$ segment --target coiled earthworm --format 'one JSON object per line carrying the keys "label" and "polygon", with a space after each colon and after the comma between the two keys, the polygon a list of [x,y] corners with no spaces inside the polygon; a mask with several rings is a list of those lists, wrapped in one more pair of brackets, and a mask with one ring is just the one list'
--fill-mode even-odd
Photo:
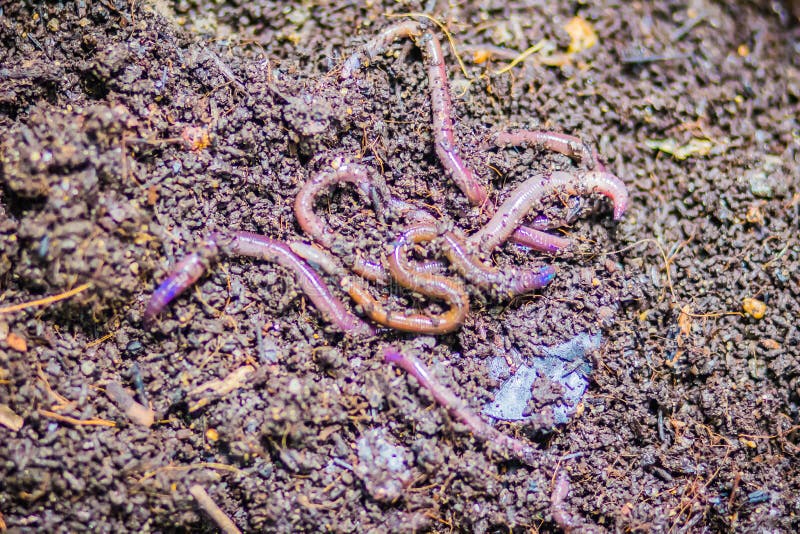
{"label": "coiled earthworm", "polygon": [[[347,164],[334,171],[317,173],[302,187],[295,200],[295,214],[300,227],[323,247],[330,249],[333,245],[335,233],[314,211],[315,200],[320,193],[333,185],[341,183],[350,183],[356,185],[365,198],[371,198],[375,192],[384,206],[375,207],[376,211],[385,208],[393,210],[399,215],[415,221],[435,221],[432,215],[390,195],[385,184],[362,165],[354,164]],[[389,283],[389,275],[381,264],[357,256],[350,267],[353,272],[366,279],[384,284]],[[422,265],[419,269],[429,272],[441,269],[439,262]],[[306,257],[306,259],[313,262],[312,258]],[[315,251],[306,251],[311,255]]]}
{"label": "coiled earthworm", "polygon": [[430,392],[436,402],[447,410],[451,416],[466,426],[480,439],[492,442],[530,466],[538,466],[538,458],[542,455],[534,447],[500,432],[485,422],[476,414],[454,393],[446,386],[435,379],[424,364],[418,359],[412,355],[404,354],[393,348],[387,346],[383,351],[384,362],[399,366],[416,379],[419,384]]}
{"label": "coiled earthworm", "polygon": [[[372,296],[364,286],[350,277],[344,277],[341,283],[342,288],[346,291],[366,315],[379,324],[401,331],[428,334],[443,334],[451,332],[460,326],[468,312],[468,301],[463,290],[456,289],[457,284],[447,279],[443,279],[448,284],[453,295],[448,297],[451,308],[447,311],[438,315],[426,315],[418,313],[398,313],[387,310],[383,304]],[[456,300],[459,294],[463,294],[464,298]]]}
{"label": "coiled earthworm", "polygon": [[238,255],[261,259],[279,264],[293,272],[302,290],[317,308],[324,320],[332,323],[342,331],[352,335],[371,335],[375,332],[372,327],[348,311],[340,300],[332,294],[324,282],[310,266],[293,252],[287,244],[264,236],[248,232],[239,231],[230,233],[213,232],[204,240],[201,252],[192,253],[180,262],[155,292],[145,311],[144,320],[149,323],[169,302],[194,283],[202,274],[211,260],[217,256],[220,250],[229,255]]}
{"label": "coiled earthworm", "polygon": [[469,301],[466,291],[460,283],[442,276],[418,270],[404,257],[403,248],[399,245],[387,259],[391,275],[402,286],[426,296],[445,301],[451,307],[446,311],[437,315],[427,315],[416,313],[400,314],[390,312],[358,282],[350,277],[342,278],[342,287],[370,318],[382,325],[399,330],[411,332],[431,334],[441,334],[453,331],[461,325],[469,310]]}
{"label": "coiled earthworm", "polygon": [[485,252],[491,251],[511,235],[531,208],[545,196],[561,188],[570,188],[578,192],[598,192],[610,198],[614,206],[614,218],[619,220],[627,207],[628,194],[624,184],[615,176],[607,172],[591,171],[575,175],[558,171],[548,176],[536,175],[523,182],[500,207],[489,222],[478,232],[469,238],[469,242]]}
{"label": "coiled earthworm", "polygon": [[[365,44],[362,50],[353,54],[345,61],[340,76],[343,80],[349,78],[361,67],[363,56],[371,59],[383,54],[391,43],[400,38],[411,38],[422,51],[426,59],[429,84],[431,94],[432,126],[436,153],[447,173],[465,195],[471,204],[480,206],[489,213],[494,212],[494,205],[488,197],[487,189],[480,183],[472,170],[460,156],[455,140],[452,116],[452,104],[444,59],[440,41],[435,35],[424,30],[420,23],[413,21],[406,21],[387,28]],[[569,246],[570,241],[537,229],[523,226],[519,232],[515,232],[510,236],[514,242],[541,251],[553,253]]]}
{"label": "coiled earthworm", "polygon": [[325,248],[332,248],[335,233],[314,211],[314,205],[319,194],[333,185],[341,183],[350,183],[356,185],[361,193],[368,199],[373,185],[368,172],[362,165],[350,164],[341,167],[337,170],[330,172],[321,172],[314,175],[300,190],[295,200],[294,209],[298,223],[305,232]]}
{"label": "coiled earthworm", "polygon": [[[388,195],[384,184],[376,185],[366,168],[356,164],[347,164],[332,172],[322,172],[315,175],[302,187],[295,200],[294,208],[297,220],[302,229],[316,241],[324,247],[330,249],[333,245],[335,233],[314,211],[314,207],[317,197],[320,193],[333,185],[341,183],[350,183],[356,185],[365,198],[370,199],[371,193],[377,189],[385,199]],[[388,277],[383,267],[367,260],[357,257],[350,268],[357,274],[367,279],[384,283],[388,283]]]}
{"label": "coiled earthworm", "polygon": [[[431,241],[440,237],[442,250],[457,272],[470,282],[483,289],[507,296],[513,296],[544,287],[553,279],[555,272],[552,266],[543,266],[533,269],[506,268],[502,271],[485,264],[469,251],[466,242],[452,231],[440,233],[435,225],[423,223],[414,225],[404,230],[397,242],[393,257],[403,257],[402,247],[407,244]],[[418,273],[404,259],[402,263],[415,277]]]}

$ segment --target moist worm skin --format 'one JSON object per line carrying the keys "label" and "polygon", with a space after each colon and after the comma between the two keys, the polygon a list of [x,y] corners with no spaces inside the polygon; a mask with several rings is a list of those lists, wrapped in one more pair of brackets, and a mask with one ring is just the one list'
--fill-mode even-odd
{"label": "moist worm skin", "polygon": [[554,487],[551,494],[551,506],[550,508],[553,519],[563,532],[568,533],[579,526],[567,509],[565,501],[569,494],[570,488],[570,478],[562,468],[556,476]]}
{"label": "moist worm skin", "polygon": [[[336,233],[315,213],[314,208],[317,197],[335,184],[350,183],[357,186],[366,199],[372,199],[372,194],[377,192],[378,200],[384,204],[375,206],[375,210],[386,209],[394,210],[398,215],[417,221],[435,221],[434,215],[417,208],[412,204],[398,199],[389,194],[388,188],[381,180],[373,178],[373,174],[366,167],[356,164],[348,164],[335,171],[317,173],[302,187],[295,200],[294,206],[296,219],[303,230],[322,246],[328,249],[332,247]],[[381,263],[357,256],[350,267],[353,272],[366,279],[383,284],[389,283],[391,277]],[[440,264],[430,264],[422,268],[431,271],[441,268]],[[305,259],[314,262],[310,257]]]}
{"label": "moist worm skin", "polygon": [[318,309],[324,320],[332,323],[342,331],[352,335],[373,335],[374,329],[359,318],[348,311],[340,300],[332,294],[324,282],[311,266],[294,253],[287,244],[264,236],[247,232],[233,232],[229,234],[214,232],[205,239],[201,251],[190,254],[180,262],[153,294],[144,314],[144,320],[148,323],[172,300],[189,287],[202,275],[211,260],[217,257],[220,251],[230,255],[238,255],[261,259],[279,264],[293,272],[297,282],[306,295]]}
{"label": "moist worm skin", "polygon": [[[314,211],[315,202],[320,193],[339,183],[350,183],[356,185],[361,193],[369,200],[373,191],[377,191],[384,199],[389,196],[386,187],[382,184],[375,184],[370,173],[365,167],[355,164],[348,164],[335,171],[318,173],[314,176],[302,187],[295,200],[295,213],[298,223],[305,232],[321,245],[328,249],[332,248],[336,234]],[[384,268],[380,264],[360,257],[356,257],[351,268],[356,274],[370,280],[382,283],[388,283],[389,278]],[[387,204],[405,207],[411,206],[403,202],[390,200]]]}
{"label": "moist worm skin", "polygon": [[547,176],[539,174],[530,178],[517,187],[497,211],[490,221],[478,232],[469,238],[469,243],[477,247],[484,252],[489,252],[505,241],[514,231],[533,206],[537,204],[543,197],[561,188],[566,188],[579,193],[599,192],[612,200],[614,207],[614,219],[620,219],[628,205],[628,193],[623,183],[615,176],[607,172],[593,171],[576,175],[559,171]]}
{"label": "moist worm skin", "polygon": [[447,311],[437,315],[426,315],[417,313],[403,314],[390,312],[376,299],[372,297],[365,287],[348,276],[342,280],[342,287],[371,319],[382,325],[402,331],[431,334],[442,334],[454,331],[462,324],[469,310],[469,300],[466,292],[460,283],[442,276],[417,270],[415,265],[405,258],[405,248],[408,242],[398,244],[387,260],[392,277],[401,285],[410,290],[420,293],[425,296],[445,301],[450,307]]}
{"label": "moist worm skin", "polygon": [[261,259],[276,263],[292,271],[298,283],[303,291],[314,304],[325,320],[331,322],[344,332],[355,335],[374,335],[374,329],[359,318],[348,311],[340,300],[332,294],[325,283],[309,264],[293,253],[287,244],[264,236],[247,232],[235,232],[225,248],[229,253]]}
{"label": "moist worm skin", "polygon": [[[533,269],[527,269],[507,268],[501,271],[480,261],[477,256],[469,251],[467,243],[453,232],[444,232],[442,235],[434,225],[424,223],[411,226],[404,231],[398,240],[398,244],[395,250],[398,254],[403,254],[397,249],[407,243],[418,243],[436,240],[441,237],[442,250],[457,272],[474,285],[501,295],[514,296],[544,287],[553,279],[555,272],[551,266],[544,266]],[[422,274],[406,262],[407,269],[412,276]]]}
{"label": "moist worm skin", "polygon": [[447,410],[457,420],[466,426],[480,439],[492,442],[501,448],[530,466],[538,466],[541,453],[530,445],[502,433],[489,425],[476,414],[453,392],[446,386],[438,381],[421,361],[412,355],[404,354],[391,347],[386,347],[383,351],[384,362],[399,366],[416,379],[419,384],[430,392],[436,402]]}
{"label": "moist worm skin", "polygon": [[436,335],[448,333],[457,329],[462,323],[468,311],[468,301],[458,302],[447,311],[441,314],[432,316],[415,313],[408,314],[388,311],[378,300],[373,297],[364,286],[350,278],[344,278],[342,282],[342,287],[370,318],[381,325],[401,331]]}
{"label": "moist worm skin", "polygon": [[190,254],[177,263],[165,279],[153,293],[143,315],[144,325],[151,326],[156,316],[164,310],[169,303],[191,286],[201,277],[208,267],[209,263],[218,256],[219,250],[216,242],[215,233],[206,238],[198,251]]}
{"label": "moist worm skin", "polygon": [[318,195],[332,186],[341,183],[350,183],[356,185],[361,193],[365,194],[365,198],[369,200],[369,192],[374,186],[368,172],[363,166],[353,164],[344,166],[338,170],[330,172],[322,172],[315,175],[301,188],[295,200],[294,209],[298,223],[304,231],[325,248],[331,248],[336,234],[314,211],[314,206]]}
{"label": "moist worm skin", "polygon": [[599,158],[595,149],[590,147],[579,138],[574,136],[557,132],[534,130],[513,130],[496,134],[493,139],[495,146],[502,148],[521,146],[541,148],[562,154],[574,160],[578,160],[592,170],[605,171],[605,167]]}
{"label": "moist worm skin", "polygon": [[[340,79],[349,79],[362,65],[364,57],[372,59],[385,53],[389,45],[401,38],[411,38],[422,51],[425,56],[431,97],[432,122],[435,150],[446,172],[472,205],[480,206],[489,213],[494,212],[494,205],[488,197],[488,191],[479,181],[472,170],[465,163],[458,152],[454,134],[452,102],[450,96],[445,63],[439,39],[433,34],[424,30],[422,25],[415,21],[405,21],[385,29],[367,43],[362,50],[353,54],[345,61],[340,75]],[[510,236],[514,242],[543,252],[554,253],[570,245],[569,241],[534,228],[522,226],[519,232],[515,232]]]}

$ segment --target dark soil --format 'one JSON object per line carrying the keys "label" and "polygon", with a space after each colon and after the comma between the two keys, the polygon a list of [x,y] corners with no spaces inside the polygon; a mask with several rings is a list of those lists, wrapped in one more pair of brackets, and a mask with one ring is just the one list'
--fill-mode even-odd
{"label": "dark soil", "polygon": [[[593,531],[797,531],[800,527],[800,302],[800,30],[779,2],[471,2],[293,4],[278,2],[0,2],[0,309],[92,284],[72,298],[0,316],[0,532],[215,530],[187,490],[198,483],[244,531],[558,531],[549,501],[557,470],[567,473],[572,487],[561,508]],[[513,127],[553,129],[594,142],[609,168],[627,183],[633,200],[624,220],[614,224],[606,201],[587,198],[580,218],[562,230],[578,245],[552,259],[507,245],[493,258],[501,265],[554,262],[558,276],[545,290],[510,302],[473,294],[471,314],[458,332],[438,338],[382,332],[368,341],[347,339],[321,320],[287,271],[270,264],[226,257],[146,330],[140,318],[158,280],[211,229],[249,230],[280,239],[302,239],[291,208],[298,189],[314,173],[342,158],[360,160],[382,174],[395,195],[437,212],[462,232],[475,232],[486,219],[444,175],[433,148],[427,78],[418,49],[403,41],[346,84],[335,75],[344,58],[404,12],[425,11],[445,23],[465,61],[465,74],[445,45],[461,150],[497,198],[532,173],[575,168],[567,158],[537,151],[483,150],[490,133]],[[538,470],[526,466],[474,438],[409,377],[382,362],[377,351],[388,342],[417,355],[476,411],[491,401],[498,381],[486,372],[492,357],[514,352],[528,361],[581,333],[602,334],[601,348],[593,354],[590,386],[573,420],[549,430],[547,416],[498,427],[536,445],[549,457]],[[341,188],[317,207],[347,240],[339,256],[359,250],[379,258],[399,228],[380,224],[350,188]],[[521,52],[544,38],[555,47],[550,56],[536,54],[500,75],[508,60],[475,61],[469,46],[490,44]],[[110,382],[120,383],[157,415],[152,428],[134,423],[105,392]],[[563,26],[575,15],[591,23],[600,41],[557,65],[548,65],[571,44]],[[248,366],[254,369],[239,386],[213,395],[196,388]],[[531,407],[545,412],[558,396],[539,383]],[[393,305],[431,306],[400,291]]]}

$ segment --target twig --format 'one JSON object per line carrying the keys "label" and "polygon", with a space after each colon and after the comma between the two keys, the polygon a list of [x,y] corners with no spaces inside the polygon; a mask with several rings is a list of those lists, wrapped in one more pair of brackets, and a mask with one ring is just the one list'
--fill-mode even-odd
{"label": "twig", "polygon": [[26,303],[22,303],[2,308],[0,308],[0,314],[10,313],[26,309],[32,307],[47,305],[76,295],[88,289],[91,285],[90,283],[85,283],[75,288],[60,294],[32,301]]}
{"label": "twig", "polygon": [[547,40],[540,40],[540,41],[531,46],[521,53],[507,65],[501,69],[497,70],[492,74],[498,75],[503,74],[509,71],[529,57],[531,55],[542,50],[547,43]]}
{"label": "twig", "polygon": [[189,493],[193,496],[199,505],[217,525],[224,534],[242,534],[235,524],[215,502],[211,498],[205,489],[199,485],[192,485],[189,489]]}
{"label": "twig", "polygon": [[153,410],[135,401],[131,395],[117,382],[111,382],[106,385],[106,392],[121,411],[134,423],[147,427],[152,426],[155,420],[155,414]]}
{"label": "twig", "polygon": [[116,423],[112,421],[97,418],[93,419],[83,420],[77,419],[72,417],[59,414],[48,410],[38,409],[39,414],[52,419],[59,421],[76,425],[93,426],[100,426],[115,427]]}
{"label": "twig", "polygon": [[236,474],[245,475],[245,473],[239,469],[233,466],[216,462],[201,462],[196,464],[184,465],[170,465],[160,467],[152,471],[146,472],[138,482],[141,483],[146,480],[153,477],[162,472],[173,471],[185,471],[205,468],[231,472]]}
{"label": "twig", "polygon": [[255,371],[254,367],[249,365],[245,365],[228,374],[225,378],[210,381],[201,385],[189,392],[189,397],[194,398],[201,396],[195,403],[190,406],[189,411],[191,413],[207,405],[211,399],[203,395],[209,391],[219,397],[223,397],[231,392],[244,386],[245,385],[249,375]]}
{"label": "twig", "polygon": [[5,427],[15,432],[22,428],[24,423],[24,419],[18,415],[6,404],[0,404],[0,425]]}

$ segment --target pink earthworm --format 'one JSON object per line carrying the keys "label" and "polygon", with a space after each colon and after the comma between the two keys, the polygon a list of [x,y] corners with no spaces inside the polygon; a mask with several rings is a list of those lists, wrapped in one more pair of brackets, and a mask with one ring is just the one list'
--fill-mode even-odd
{"label": "pink earthworm", "polygon": [[[473,205],[480,206],[489,213],[494,212],[494,206],[489,197],[487,189],[482,185],[472,170],[464,161],[459,153],[454,134],[453,110],[443,53],[439,39],[433,34],[425,30],[421,24],[415,21],[405,21],[385,29],[367,43],[362,50],[353,54],[345,61],[340,76],[343,80],[349,78],[361,67],[363,56],[372,59],[386,52],[390,44],[399,38],[411,38],[423,52],[426,59],[429,84],[431,95],[432,121],[435,150],[446,172]],[[570,242],[565,239],[534,228],[522,226],[519,231],[512,234],[511,239],[516,243],[544,252],[553,253],[569,246]]]}
{"label": "pink earthworm", "polygon": [[335,276],[345,276],[345,270],[330,253],[313,245],[301,242],[290,242],[288,245],[292,252],[306,261],[318,270],[327,274]]}
{"label": "pink earthworm", "polygon": [[226,234],[217,231],[209,235],[203,242],[201,252],[192,253],[182,260],[153,294],[144,314],[144,319],[147,324],[172,300],[189,287],[199,278],[213,259],[222,251],[229,255],[245,256],[274,262],[293,272],[302,290],[317,308],[324,320],[332,323],[343,332],[356,336],[371,335],[375,332],[372,327],[347,310],[341,300],[334,296],[320,277],[305,261],[292,252],[288,244],[263,236],[248,232],[239,231]]}
{"label": "pink earthworm", "polygon": [[620,219],[628,205],[628,194],[624,184],[613,174],[600,171],[592,171],[576,174],[558,171],[548,176],[536,175],[523,182],[500,207],[490,221],[479,231],[469,238],[469,243],[475,245],[482,251],[487,252],[492,250],[507,239],[514,231],[531,208],[545,196],[561,188],[569,188],[581,193],[599,192],[612,200],[614,207],[614,220]]}
{"label": "pink earthworm", "polygon": [[392,43],[399,38],[408,37],[417,37],[422,31],[419,22],[412,20],[406,20],[388,27],[383,30],[377,35],[368,41],[363,48],[349,57],[343,64],[340,74],[340,79],[348,79],[358,70],[364,65],[364,60],[370,61],[383,54]]}
{"label": "pink earthworm", "polygon": [[384,362],[399,366],[416,379],[419,384],[430,392],[436,402],[447,410],[451,416],[469,428],[474,435],[480,439],[494,443],[528,465],[536,467],[541,454],[537,449],[519,440],[504,434],[488,424],[475,413],[453,392],[449,388],[438,381],[421,361],[412,355],[402,353],[394,348],[386,347],[383,351]]}
{"label": "pink earthworm", "polygon": [[197,281],[207,269],[210,262],[218,256],[219,250],[217,243],[217,234],[213,233],[205,239],[197,252],[192,252],[176,264],[167,277],[154,292],[149,301],[143,316],[144,325],[151,325],[154,319],[169,303]]}
{"label": "pink earthworm", "polygon": [[[388,196],[384,184],[376,185],[368,170],[363,166],[356,164],[347,164],[334,171],[328,172],[322,172],[315,175],[302,187],[295,200],[295,215],[300,226],[307,234],[324,247],[330,249],[333,245],[335,233],[314,211],[314,207],[318,194],[334,185],[341,183],[350,183],[356,185],[361,193],[368,198],[371,191],[377,189],[384,197]],[[351,268],[355,273],[367,279],[384,283],[388,283],[388,275],[382,266],[357,256]]]}
{"label": "pink earthworm", "polygon": [[570,480],[568,475],[564,470],[560,470],[556,476],[553,490],[551,494],[551,515],[558,526],[566,533],[570,532],[578,526],[568,510],[564,501],[569,494],[570,488]]}
{"label": "pink earthworm", "polygon": [[[356,185],[361,193],[369,199],[371,191],[378,191],[385,208],[396,211],[399,215],[415,221],[432,221],[436,219],[429,213],[419,209],[407,202],[397,199],[389,194],[388,189],[382,180],[375,178],[367,168],[358,164],[347,164],[334,171],[322,172],[315,175],[302,187],[295,200],[295,213],[298,223],[305,232],[323,247],[330,249],[333,245],[335,233],[313,210],[318,195],[333,185],[341,183],[350,183]],[[390,278],[385,268],[378,262],[356,257],[350,267],[352,271],[365,279],[384,284],[388,283]],[[437,262],[427,262],[418,266],[420,270],[426,272],[440,271],[443,266]],[[310,249],[306,251],[310,254],[319,254]],[[310,257],[305,257],[316,264]],[[303,247],[295,245],[298,249]]]}
{"label": "pink earthworm", "polygon": [[469,299],[465,290],[460,283],[442,276],[417,270],[414,265],[401,255],[396,248],[394,253],[387,258],[390,274],[400,285],[426,296],[445,301],[450,307],[447,311],[436,315],[428,315],[417,313],[391,313],[376,299],[372,297],[366,288],[351,278],[343,278],[342,283],[343,288],[368,316],[380,324],[402,331],[431,334],[442,334],[452,332],[462,324],[469,310]]}
{"label": "pink earthworm", "polygon": [[600,160],[596,150],[585,143],[579,137],[557,132],[537,130],[513,130],[495,134],[492,139],[495,146],[503,148],[517,146],[537,147],[562,154],[573,159],[579,160],[591,170],[606,171],[605,166]]}
{"label": "pink earthworm", "polygon": [[440,233],[434,224],[422,223],[407,227],[398,239],[392,255],[412,276],[416,275],[415,270],[404,257],[403,248],[412,243],[428,242],[441,237],[442,250],[457,272],[470,282],[478,287],[509,296],[513,296],[544,287],[553,279],[555,272],[551,265],[532,269],[507,268],[501,271],[480,261],[475,255],[469,251],[466,241],[451,231]]}
{"label": "pink earthworm", "polygon": [[386,259],[392,277],[403,287],[429,297],[445,301],[451,307],[446,311],[436,315],[429,315],[417,313],[393,313],[370,294],[366,287],[351,277],[342,278],[342,287],[370,318],[382,325],[402,331],[431,334],[442,334],[452,332],[462,324],[469,310],[469,299],[465,290],[460,283],[440,275],[419,270],[419,266],[407,260],[399,249],[403,247],[396,247],[394,252]]}
{"label": "pink earthworm", "polygon": [[366,287],[350,277],[343,278],[341,283],[342,287],[356,303],[366,315],[379,324],[401,331],[428,334],[444,334],[456,330],[463,322],[469,310],[469,303],[467,295],[463,288],[454,281],[436,275],[428,275],[429,278],[434,278],[439,280],[427,280],[421,293],[445,300],[450,304],[450,309],[438,315],[427,315],[419,313],[398,313],[387,310],[384,305],[370,294]]}
{"label": "pink earthworm", "polygon": [[[310,263],[311,265],[328,274],[341,277],[346,276],[344,268],[339,265],[337,261],[330,253],[315,246],[304,243],[296,242],[288,244],[293,252]],[[367,280],[384,284],[387,284],[390,280],[388,273],[381,264],[373,261],[362,259],[358,259],[358,268],[356,274]],[[428,271],[432,270],[430,265],[422,265],[421,269]],[[435,268],[442,268],[441,264],[437,264]]]}
{"label": "pink earthworm", "polygon": [[317,242],[326,248],[331,248],[333,244],[335,233],[314,211],[314,206],[318,195],[332,186],[341,183],[350,183],[356,185],[361,193],[369,199],[369,192],[374,185],[369,174],[365,167],[355,164],[344,165],[334,171],[317,173],[301,189],[296,197],[294,207],[297,220],[302,229]]}

